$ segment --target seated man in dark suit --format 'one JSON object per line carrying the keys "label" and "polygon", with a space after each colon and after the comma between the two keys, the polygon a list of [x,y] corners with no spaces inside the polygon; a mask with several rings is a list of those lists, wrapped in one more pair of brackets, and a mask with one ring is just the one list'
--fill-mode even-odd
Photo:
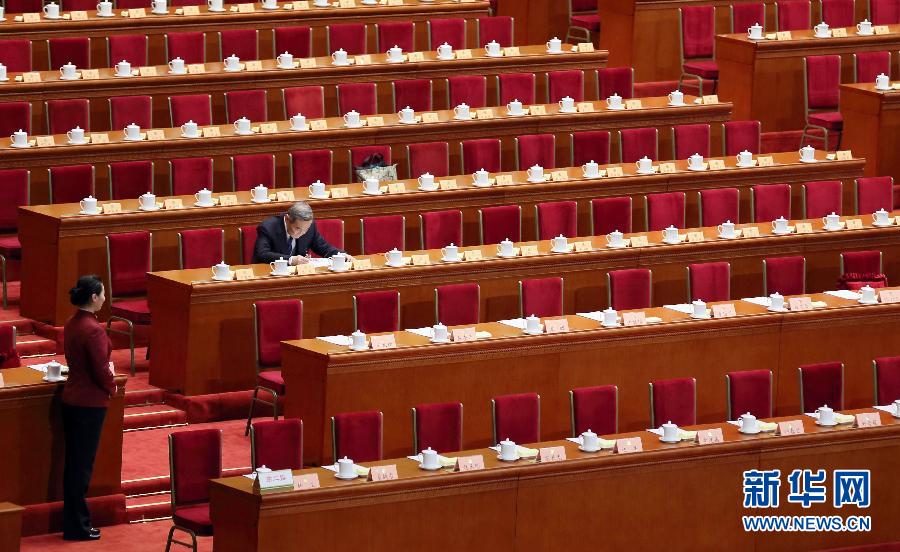
{"label": "seated man in dark suit", "polygon": [[269,217],[258,225],[252,263],[269,263],[280,258],[288,259],[291,266],[307,262],[310,251],[324,258],[330,257],[342,251],[328,243],[317,230],[312,209],[307,202],[300,201],[293,204],[283,216],[275,215]]}

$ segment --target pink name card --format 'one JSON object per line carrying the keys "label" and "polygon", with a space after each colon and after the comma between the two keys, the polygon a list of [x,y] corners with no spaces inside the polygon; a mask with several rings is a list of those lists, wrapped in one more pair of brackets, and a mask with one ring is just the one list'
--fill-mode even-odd
{"label": "pink name card", "polygon": [[396,480],[399,478],[396,465],[375,466],[369,469],[367,480],[375,482]]}
{"label": "pink name card", "polygon": [[810,297],[799,297],[795,298],[789,298],[789,306],[790,310],[796,312],[812,310],[812,303]]}
{"label": "pink name card", "polygon": [[396,344],[395,337],[392,333],[387,335],[375,335],[371,336],[371,342],[373,351],[374,350],[391,349],[396,348]]}
{"label": "pink name card", "polygon": [[881,426],[881,416],[877,413],[861,413],[856,415],[856,427],[861,428],[874,427]]}
{"label": "pink name card", "polygon": [[482,455],[474,455],[472,456],[458,457],[453,471],[461,472],[484,470],[484,460]]}
{"label": "pink name card", "polygon": [[697,430],[696,441],[698,445],[703,445],[723,443],[724,441],[722,430],[721,428],[712,428],[714,429],[701,430]]}
{"label": "pink name card", "polygon": [[317,474],[313,473],[311,474],[306,474],[293,476],[293,490],[300,490],[320,488],[320,482]]}
{"label": "pink name card", "polygon": [[636,326],[641,326],[646,324],[646,316],[644,312],[627,312],[622,314],[623,322],[624,327]]}
{"label": "pink name card", "polygon": [[642,442],[640,437],[634,437],[630,438],[624,438],[615,440],[613,451],[615,453],[624,454],[640,452],[642,451]]}
{"label": "pink name card", "polygon": [[736,316],[736,313],[734,304],[729,303],[727,304],[716,304],[711,307],[713,316],[715,318],[725,318],[732,317]]}
{"label": "pink name card", "polygon": [[789,421],[779,422],[777,428],[777,434],[783,436],[804,434],[805,430],[801,420],[791,420]]}
{"label": "pink name card", "polygon": [[451,329],[452,340],[455,342],[461,342],[476,341],[476,330],[473,326],[468,328]]}
{"label": "pink name card", "polygon": [[893,303],[900,302],[900,290],[882,290],[879,294],[882,303]]}
{"label": "pink name card", "polygon": [[549,462],[556,462],[566,460],[566,453],[564,447],[560,446],[539,448],[538,461],[542,463]]}
{"label": "pink name card", "polygon": [[558,319],[554,320],[546,320],[545,323],[546,333],[550,334],[553,333],[560,333],[569,331],[569,327],[567,319]]}

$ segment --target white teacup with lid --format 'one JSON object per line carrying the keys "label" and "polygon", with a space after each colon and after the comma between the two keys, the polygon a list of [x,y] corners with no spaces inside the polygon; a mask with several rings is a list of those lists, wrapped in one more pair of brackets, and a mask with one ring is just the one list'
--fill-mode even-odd
{"label": "white teacup with lid", "polygon": [[143,194],[139,197],[139,209],[145,211],[149,211],[156,210],[158,207],[156,203],[156,195],[148,191],[147,193]]}
{"label": "white teacup with lid", "polygon": [[815,162],[815,149],[808,145],[799,150],[800,158],[800,162]]}
{"label": "white teacup with lid", "polygon": [[403,61],[403,49],[397,45],[392,46],[386,53],[388,57],[388,62],[393,63],[398,63]]}
{"label": "white teacup with lid", "polygon": [[664,442],[671,443],[679,442],[680,440],[679,430],[678,426],[670,421],[661,425],[663,434],[660,439],[660,440]]}
{"label": "white teacup with lid", "polygon": [[834,418],[834,410],[826,404],[816,410],[818,417],[817,424],[823,426],[833,426],[837,424]]}
{"label": "white teacup with lid", "polygon": [[152,13],[159,15],[168,14],[168,4],[167,0],[151,0],[150,5]]}
{"label": "white teacup with lid", "polygon": [[123,130],[126,140],[141,140],[141,127],[133,122],[126,126]]}
{"label": "white teacup with lid", "polygon": [[437,451],[433,450],[430,446],[421,452],[422,458],[422,462],[419,467],[426,470],[436,470],[440,468],[440,464]]}
{"label": "white teacup with lid", "polygon": [[234,121],[233,125],[236,134],[242,135],[246,135],[253,134],[251,127],[251,122],[247,117],[242,117]]}
{"label": "white teacup with lid", "polygon": [[741,423],[740,432],[746,434],[758,434],[760,431],[757,418],[749,412],[748,412],[740,416]]}
{"label": "white teacup with lid", "polygon": [[840,215],[838,215],[834,212],[833,212],[822,218],[823,226],[825,230],[837,230],[841,228],[840,221]]}
{"label": "white teacup with lid", "polygon": [[349,65],[348,56],[347,52],[341,48],[331,54],[332,60],[334,65],[340,66]]}
{"label": "white teacup with lid", "polygon": [[695,171],[700,171],[705,170],[704,160],[703,156],[697,153],[691,155],[688,159],[688,169]]}
{"label": "white teacup with lid", "polygon": [[237,55],[233,54],[225,58],[224,63],[224,67],[225,71],[230,72],[236,72],[241,70],[240,59]]}
{"label": "white teacup with lid", "polygon": [[369,348],[366,339],[366,334],[358,330],[357,330],[352,333],[350,337],[351,341],[350,348],[354,350],[363,350]]}
{"label": "white teacup with lid", "polygon": [[638,174],[651,174],[654,172],[653,169],[652,161],[648,156],[644,156],[635,163],[636,168]]}
{"label": "white teacup with lid", "polygon": [[306,118],[302,113],[297,113],[291,117],[291,130],[296,131],[307,130],[307,125]]}
{"label": "white teacup with lid", "polygon": [[77,126],[66,133],[68,140],[69,144],[82,144],[86,143],[84,130]]}
{"label": "white teacup with lid", "polygon": [[613,307],[609,307],[602,312],[602,320],[601,325],[605,327],[619,327],[619,318],[617,310],[612,308]]}
{"label": "white teacup with lid", "polygon": [[251,201],[255,203],[264,203],[270,201],[268,195],[268,188],[261,184],[251,189]]}
{"label": "white teacup with lid", "polygon": [[339,252],[329,258],[329,267],[331,271],[338,272],[342,272],[348,270],[351,266],[349,261],[344,253]]}
{"label": "white teacup with lid", "polygon": [[323,198],[327,197],[325,188],[327,188],[325,184],[319,180],[314,181],[316,182],[311,183],[308,187],[310,197],[315,198]]}
{"label": "white teacup with lid", "polygon": [[748,150],[743,150],[737,154],[736,158],[737,162],[737,166],[742,167],[747,167],[753,165],[753,154]]}
{"label": "white teacup with lid", "polygon": [[131,65],[127,60],[122,60],[116,64],[115,69],[116,67],[115,76],[118,77],[133,77]]}
{"label": "white teacup with lid", "polygon": [[497,252],[498,256],[505,257],[510,257],[514,255],[514,242],[513,242],[507,238],[501,241],[497,246]]}
{"label": "white teacup with lid", "polygon": [[533,314],[525,317],[525,327],[524,332],[531,334],[537,334],[542,333],[542,328],[540,318]]}
{"label": "white teacup with lid", "polygon": [[820,38],[827,38],[831,36],[830,30],[829,29],[829,25],[823,21],[816,25],[814,28],[815,37]]}
{"label": "white teacup with lid", "polygon": [[212,191],[204,188],[194,194],[197,206],[208,207],[214,204],[212,197]]}
{"label": "white teacup with lid", "polygon": [[611,110],[618,110],[623,109],[623,101],[622,97],[615,93],[606,99],[607,108]]}
{"label": "white teacup with lid", "polygon": [[513,116],[518,116],[524,114],[522,102],[515,98],[506,105],[508,115]]}
{"label": "white teacup with lid", "polygon": [[891,226],[890,213],[884,209],[880,209],[872,214],[873,222],[873,226]]}
{"label": "white teacup with lid", "polygon": [[55,361],[51,361],[46,364],[46,374],[45,381],[61,381],[63,378],[62,373],[62,366],[59,362]]}
{"label": "white teacup with lid", "polygon": [[595,452],[600,450],[599,436],[589,428],[585,432],[581,433],[581,444],[579,449],[585,452]]}
{"label": "white teacup with lid", "polygon": [[335,476],[340,479],[344,479],[348,480],[357,478],[354,461],[345,456],[345,457],[337,461],[338,470]]}
{"label": "white teacup with lid", "polygon": [[453,108],[454,114],[454,118],[458,120],[469,120],[471,117],[470,112],[470,108],[466,103],[462,103]]}
{"label": "white teacup with lid", "polygon": [[281,257],[276,260],[269,263],[273,275],[287,275],[289,272],[289,261]]}
{"label": "white teacup with lid", "polygon": [[107,0],[103,0],[98,3],[96,7],[97,15],[101,17],[109,17],[113,15],[113,3]]}
{"label": "white teacup with lid", "polygon": [[276,56],[277,64],[278,68],[283,69],[293,69],[293,56],[290,52],[286,51]]}
{"label": "white teacup with lid", "polygon": [[369,177],[364,180],[363,187],[363,193],[367,195],[378,195],[381,193],[380,186],[380,180],[376,178]]}
{"label": "white teacup with lid", "polygon": [[495,41],[491,41],[484,46],[485,52],[488,57],[498,57],[502,55],[501,47],[499,43]]}
{"label": "white teacup with lid", "polygon": [[231,275],[230,266],[223,261],[212,267],[213,280],[228,281],[232,279]]}
{"label": "white teacup with lid", "polygon": [[88,196],[79,202],[82,214],[97,214],[100,212],[100,208],[98,206],[98,200],[92,196]]}
{"label": "white teacup with lid", "polygon": [[565,96],[558,102],[561,113],[571,113],[576,111],[575,102],[573,98],[569,96]]}
{"label": "white teacup with lid", "polygon": [[500,442],[500,450],[499,459],[505,461],[515,461],[519,459],[517,444],[508,438]]}
{"label": "white teacup with lid", "polygon": [[615,230],[607,234],[606,238],[609,248],[621,248],[626,246],[624,239],[624,234],[617,230]]}
{"label": "white teacup with lid", "polygon": [[717,229],[719,237],[722,238],[728,239],[736,237],[735,228],[735,224],[729,220],[726,221],[719,225],[718,225]]}
{"label": "white teacup with lid", "polygon": [[422,191],[433,191],[437,189],[437,184],[435,181],[434,176],[430,173],[426,172],[419,176],[417,180],[418,182],[418,189]]}
{"label": "white teacup with lid", "polygon": [[11,145],[14,147],[27,147],[30,145],[28,139],[28,133],[22,129],[17,130],[10,135]]}
{"label": "white teacup with lid", "polygon": [[355,110],[351,110],[343,115],[343,119],[345,124],[348,128],[356,128],[362,126],[360,118],[360,114]]}
{"label": "white teacup with lid", "polygon": [[752,40],[761,40],[763,37],[763,28],[758,22],[751,26],[747,29],[748,37]]}
{"label": "white teacup with lid", "polygon": [[399,121],[404,124],[416,124],[415,114],[415,110],[410,107],[411,106],[407,106],[398,112]]}
{"label": "white teacup with lid", "polygon": [[679,231],[677,227],[671,225],[662,231],[663,233],[663,241],[668,244],[676,244],[680,243]]}
{"label": "white teacup with lid", "polygon": [[586,178],[595,178],[600,177],[599,164],[592,160],[582,165],[583,176]]}
{"label": "white teacup with lid", "polygon": [[790,232],[789,225],[788,226],[789,221],[784,217],[780,217],[772,222],[772,228],[773,233],[778,234],[786,234]]}
{"label": "white teacup with lid", "polygon": [[785,306],[784,297],[777,291],[769,295],[770,304],[768,310],[777,312],[781,312],[785,310]]}
{"label": "white teacup with lid", "polygon": [[317,7],[330,7],[331,5],[330,1],[328,0],[313,0],[313,5]]}
{"label": "white teacup with lid", "polygon": [[449,342],[449,332],[447,326],[439,322],[432,327],[432,337],[430,341],[438,343]]}
{"label": "white teacup with lid", "polygon": [[442,260],[446,262],[451,262],[460,260],[458,248],[453,242],[451,244],[442,248],[441,249]]}
{"label": "white teacup with lid", "polygon": [[668,94],[668,100],[670,106],[679,106],[684,105],[684,97],[683,93],[679,90],[674,90]]}
{"label": "white teacup with lid", "polygon": [[866,36],[873,34],[874,30],[871,22],[865,19],[856,25],[857,30],[857,34]]}
{"label": "white teacup with lid", "polygon": [[859,302],[863,304],[874,304],[878,302],[876,291],[875,289],[868,285],[859,288],[860,297]]}
{"label": "white teacup with lid", "polygon": [[876,78],[875,85],[876,89],[881,90],[891,90],[891,85],[890,78],[887,74],[881,73]]}
{"label": "white teacup with lid", "polygon": [[453,59],[453,47],[446,42],[445,42],[436,49],[438,59],[442,60],[446,60]]}
{"label": "white teacup with lid", "polygon": [[403,265],[402,251],[398,250],[397,248],[393,248],[383,254],[387,266],[396,267]]}
{"label": "white teacup with lid", "polygon": [[568,252],[568,242],[567,237],[561,234],[557,236],[550,239],[552,252],[563,253]]}
{"label": "white teacup with lid", "polygon": [[483,168],[481,168],[473,173],[473,179],[474,185],[483,187],[490,185],[489,176],[489,172]]}
{"label": "white teacup with lid", "polygon": [[168,64],[170,74],[184,74],[187,72],[185,64],[183,59],[179,57],[173,58]]}
{"label": "white teacup with lid", "polygon": [[556,37],[551,38],[546,44],[548,54],[549,53],[562,53],[562,41]]}
{"label": "white teacup with lid", "polygon": [[223,4],[223,0],[207,0],[208,11],[213,12],[223,12],[224,10]]}
{"label": "white teacup with lid", "polygon": [[539,165],[534,165],[526,170],[527,178],[528,182],[539,183],[545,181],[544,168]]}
{"label": "white teacup with lid", "polygon": [[[59,68],[60,76],[60,80],[73,80],[78,78],[77,71],[77,66],[71,62],[68,62]],[[45,4],[45,8],[47,7]]]}
{"label": "white teacup with lid", "polygon": [[709,318],[709,313],[707,312],[706,303],[698,298],[691,303],[692,309],[692,318]]}
{"label": "white teacup with lid", "polygon": [[261,6],[263,9],[272,10],[277,9],[278,5],[277,0],[262,0],[261,2]]}
{"label": "white teacup with lid", "polygon": [[191,120],[189,120],[181,126],[182,133],[182,137],[193,138],[200,136],[198,124]]}
{"label": "white teacup with lid", "polygon": [[60,19],[60,9],[59,5],[54,2],[49,3],[44,5],[42,11],[47,19]]}

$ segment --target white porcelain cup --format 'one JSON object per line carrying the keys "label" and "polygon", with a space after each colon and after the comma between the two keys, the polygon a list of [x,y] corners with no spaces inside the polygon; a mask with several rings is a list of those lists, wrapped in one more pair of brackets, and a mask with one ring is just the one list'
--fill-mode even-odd
{"label": "white porcelain cup", "polygon": [[737,164],[743,166],[752,164],[753,159],[753,155],[749,150],[744,150],[737,154],[736,158],[737,160]]}
{"label": "white porcelain cup", "polygon": [[99,211],[98,207],[98,203],[97,199],[92,196],[88,196],[79,202],[80,207],[83,213],[95,213]]}
{"label": "white porcelain cup", "polygon": [[486,55],[494,57],[501,55],[501,49],[500,44],[495,41],[491,41],[491,42],[485,45],[485,49]]}
{"label": "white porcelain cup", "polygon": [[523,104],[518,99],[514,99],[507,104],[506,108],[509,115],[521,115],[523,112]]}
{"label": "white porcelain cup", "polygon": [[85,138],[84,134],[84,130],[77,126],[66,133],[69,141],[70,142],[76,144],[83,143]]}
{"label": "white porcelain cup", "polygon": [[291,126],[292,130],[303,130],[306,126],[306,119],[304,115],[298,113],[291,117]]}
{"label": "white porcelain cup", "polygon": [[313,4],[317,7],[328,7],[331,5],[330,4],[329,0],[314,0]]}
{"label": "white porcelain cup", "polygon": [[130,140],[136,140],[140,139],[141,127],[135,123],[131,123],[122,129],[126,138]]}
{"label": "white porcelain cup", "polygon": [[408,124],[415,122],[415,110],[407,106],[398,112],[398,116],[401,122]]}
{"label": "white porcelain cup", "polygon": [[833,230],[840,228],[840,216],[833,212],[822,218],[823,225],[826,229]]}
{"label": "white porcelain cup", "polygon": [[703,169],[704,157],[698,153],[695,153],[688,158],[688,167],[694,170],[699,170]]}
{"label": "white porcelain cup", "polygon": [[264,202],[268,200],[268,187],[261,185],[259,185],[251,189],[251,194],[252,200],[259,202]]}
{"label": "white porcelain cup", "polygon": [[343,119],[347,127],[356,127],[360,126],[360,115],[356,110],[351,110],[343,115]]}
{"label": "white porcelain cup", "polygon": [[517,444],[508,438],[500,442],[500,455],[501,459],[506,460],[514,460],[518,459]]}
{"label": "white porcelain cup", "polygon": [[464,103],[457,105],[454,109],[455,118],[460,119],[470,119],[470,109],[468,105]]}
{"label": "white porcelain cup", "polygon": [[240,64],[240,58],[233,54],[230,56],[226,57],[224,61],[225,65],[225,71],[238,71],[241,69]]}
{"label": "white porcelain cup", "polygon": [[814,27],[815,35],[816,37],[821,38],[830,37],[829,30],[829,25],[823,21]]}
{"label": "white porcelain cup", "polygon": [[669,421],[669,422],[662,424],[663,436],[662,435],[663,440],[668,441],[679,441],[679,429],[677,425]]}
{"label": "white porcelain cup", "polygon": [[497,251],[498,255],[503,256],[512,256],[514,251],[514,242],[508,239],[505,239],[497,245]]}
{"label": "white porcelain cup", "polygon": [[308,187],[309,192],[310,196],[316,197],[320,197],[324,196],[326,187],[324,183],[319,180],[314,181],[316,182],[311,183]]}
{"label": "white porcelain cup", "polygon": [[679,229],[673,226],[669,226],[662,231],[663,235],[663,240],[667,243],[679,243],[680,240],[679,235]]}
{"label": "white porcelain cup", "polygon": [[873,27],[871,22],[866,19],[856,25],[857,32],[862,35],[869,35],[873,33]]}
{"label": "white porcelain cup", "polygon": [[718,225],[717,229],[720,237],[727,238],[733,238],[735,235],[735,224],[730,221],[731,220],[726,220],[723,224]]}
{"label": "white porcelain cup", "polygon": [[769,295],[770,303],[770,309],[775,310],[780,310],[784,309],[784,297],[780,293],[776,292]]}
{"label": "white porcelain cup", "polygon": [[459,253],[458,248],[453,242],[449,245],[441,248],[442,259],[449,261],[455,261],[459,259]]}
{"label": "white porcelain cup", "polygon": [[860,301],[867,303],[875,302],[877,299],[876,294],[876,290],[870,286],[866,285],[859,289],[860,295]]}
{"label": "white porcelain cup", "polygon": [[607,327],[618,326],[618,314],[616,309],[609,307],[602,312],[602,325]]}
{"label": "white porcelain cup", "polygon": [[433,470],[438,469],[440,465],[437,451],[434,450],[430,447],[429,447],[421,452],[422,456],[422,467],[429,470]]}
{"label": "white porcelain cup", "polygon": [[834,425],[834,410],[826,405],[822,406],[815,411],[818,413],[818,420],[821,425]]}
{"label": "white porcelain cup", "polygon": [[271,469],[264,465],[261,466],[255,469],[256,473],[271,473]]}
{"label": "white porcelain cup", "polygon": [[[66,79],[72,79],[76,78],[77,74],[77,66],[69,62],[59,68],[61,78]],[[45,9],[48,5],[45,5]]]}
{"label": "white porcelain cup", "polygon": [[575,100],[568,96],[566,96],[559,101],[560,110],[564,112],[570,112],[575,110]]}
{"label": "white porcelain cup", "polygon": [[624,238],[624,234],[616,229],[605,236],[610,247],[621,247],[625,245]]}
{"label": "white porcelain cup", "polygon": [[810,146],[805,146],[799,150],[800,157],[802,161],[811,161],[815,159],[815,149]]}
{"label": "white porcelain cup", "polygon": [[783,217],[779,217],[779,218],[773,221],[772,224],[773,232],[778,233],[786,233],[788,230],[788,225],[789,221]]}
{"label": "white porcelain cup", "polygon": [[566,252],[568,249],[568,242],[566,237],[562,235],[554,237],[550,240],[551,242],[552,249],[557,252]]}
{"label": "white porcelain cup", "polygon": [[562,41],[556,37],[551,38],[546,44],[547,49],[549,52],[556,53],[561,52]]}
{"label": "white porcelain cup", "polygon": [[344,458],[338,460],[338,475],[342,478],[354,478],[358,474],[356,474],[353,460],[350,459],[345,456]]}
{"label": "white porcelain cup", "polygon": [[692,301],[692,317],[703,318],[707,316],[706,307],[706,303],[700,299]]}
{"label": "white porcelain cup", "polygon": [[61,378],[61,369],[62,367],[60,363],[55,361],[49,361],[46,366],[47,374],[47,378],[52,380],[56,379],[57,380]]}
{"label": "white porcelain cup", "polygon": [[683,93],[679,90],[674,90],[668,94],[668,100],[670,105],[682,105],[684,102],[684,98]]}
{"label": "white porcelain cup", "polygon": [[879,225],[886,225],[890,224],[890,219],[889,217],[890,213],[883,209],[881,209],[872,214],[873,219],[873,223]]}
{"label": "white porcelain cup", "polygon": [[131,66],[129,62],[125,60],[122,60],[116,64],[116,75],[121,77],[132,76]]}
{"label": "white porcelain cup", "polygon": [[338,65],[346,65],[348,62],[348,56],[347,52],[342,49],[340,49],[334,52],[333,52],[331,56],[333,61],[333,64]]}
{"label": "white porcelain cup", "polygon": [[20,129],[12,133],[10,137],[12,143],[17,146],[24,146],[28,144],[28,134],[24,130]]}
{"label": "white porcelain cup", "polygon": [[596,433],[595,433],[589,429],[581,434],[582,448],[587,451],[595,451],[599,449],[599,439]]}
{"label": "white porcelain cup", "polygon": [[182,134],[188,137],[197,137],[199,129],[198,124],[190,120],[181,126]]}
{"label": "white porcelain cup", "polygon": [[1,63],[0,64],[0,80],[4,80],[3,81],[7,80],[7,70],[6,66]]}
{"label": "white porcelain cup", "polygon": [[261,4],[264,9],[276,9],[278,6],[277,0],[262,0]]}
{"label": "white porcelain cup", "polygon": [[219,12],[224,10],[223,4],[223,0],[207,0],[208,10],[215,12]]}
{"label": "white porcelain cup", "polygon": [[621,109],[623,104],[623,98],[616,93],[615,93],[606,99],[606,104],[609,109]]}
{"label": "white porcelain cup", "polygon": [[113,3],[109,1],[104,0],[97,4],[96,8],[98,15],[103,16],[112,16]]}
{"label": "white porcelain cup", "polygon": [[894,411],[894,415],[896,416],[900,416],[900,399],[898,399],[893,402]]}
{"label": "white porcelain cup", "polygon": [[545,180],[544,172],[544,168],[539,165],[534,165],[527,170],[526,173],[529,181],[534,181],[539,182]]}
{"label": "white porcelain cup", "polygon": [[740,416],[742,422],[741,427],[741,432],[746,433],[756,433],[759,431],[757,418],[751,413],[748,412]]}
{"label": "white porcelain cup", "polygon": [[43,6],[42,10],[46,18],[54,19],[59,18],[59,5],[53,2],[50,3]]}
{"label": "white porcelain cup", "polygon": [[284,275],[288,273],[289,261],[282,257],[277,260],[270,262],[270,267],[273,274],[280,275]]}
{"label": "white porcelain cup", "polygon": [[366,347],[366,334],[356,329],[351,335],[351,347],[359,349]]}
{"label": "white porcelain cup", "polygon": [[483,186],[489,184],[489,172],[482,168],[473,173],[473,180],[476,185]]}
{"label": "white porcelain cup", "polygon": [[763,38],[763,28],[758,22],[747,29],[748,34],[749,38],[757,40]]}
{"label": "white porcelain cup", "polygon": [[212,197],[212,191],[204,188],[194,194],[197,203],[201,205],[207,206],[213,204]]}
{"label": "white porcelain cup", "polygon": [[398,266],[402,264],[402,251],[395,248],[384,253],[384,256],[387,264],[391,266]]}
{"label": "white porcelain cup", "polygon": [[342,253],[338,253],[329,258],[329,265],[331,270],[336,271],[341,271],[345,270],[349,268],[350,264],[345,254]]}
{"label": "white porcelain cup", "polygon": [[293,55],[286,51],[277,56],[277,63],[279,68],[284,69],[293,69]]}
{"label": "white porcelain cup", "polygon": [[242,117],[234,122],[233,125],[236,133],[242,134],[246,134],[251,132],[251,121],[245,117]]}
{"label": "white porcelain cup", "polygon": [[532,314],[525,318],[525,327],[526,331],[531,332],[537,332],[541,330],[541,325],[539,317]]}
{"label": "white porcelain cup", "polygon": [[141,209],[146,210],[152,210],[156,208],[156,196],[149,192],[148,192],[139,196],[139,204]]}
{"label": "white porcelain cup", "polygon": [[435,341],[444,341],[448,340],[449,332],[447,326],[443,325],[442,323],[438,323],[432,327],[433,337],[431,338]]}
{"label": "white porcelain cup", "polygon": [[599,164],[592,160],[582,165],[583,176],[586,178],[596,178],[600,176],[599,168]]}
{"label": "white porcelain cup", "polygon": [[432,174],[426,172],[418,177],[419,189],[423,191],[434,191],[437,187],[436,183]]}
{"label": "white porcelain cup", "polygon": [[403,49],[396,45],[388,49],[386,53],[390,62],[399,62],[403,60]]}
{"label": "white porcelain cup", "polygon": [[179,57],[176,57],[168,63],[169,70],[171,73],[180,74],[186,72],[184,60]]}
{"label": "white porcelain cup", "polygon": [[652,168],[652,160],[645,156],[644,156],[635,163],[636,168],[639,173],[651,173],[653,169]]}
{"label": "white porcelain cup", "polygon": [[366,178],[364,181],[364,192],[368,194],[376,194],[380,193],[380,180],[376,178]]}
{"label": "white porcelain cup", "polygon": [[881,90],[885,90],[890,89],[891,85],[890,84],[890,77],[884,73],[880,73],[876,78],[875,84],[877,89]]}
{"label": "white porcelain cup", "polygon": [[445,43],[441,44],[437,49],[437,54],[440,59],[450,59],[453,55],[453,50],[452,46],[445,42]]}
{"label": "white porcelain cup", "polygon": [[167,0],[151,0],[150,6],[153,13],[158,14],[164,14],[168,12],[167,5]]}

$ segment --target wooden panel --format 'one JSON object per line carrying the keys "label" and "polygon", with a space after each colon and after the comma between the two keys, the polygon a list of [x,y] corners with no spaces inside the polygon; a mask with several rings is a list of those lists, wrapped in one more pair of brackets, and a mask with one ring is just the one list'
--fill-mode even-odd
{"label": "wooden panel", "polygon": [[900,91],[884,92],[875,90],[874,85],[869,83],[841,85],[841,111],[844,121],[842,149],[849,149],[859,155],[865,155],[867,159],[865,170],[866,176],[892,176],[896,182],[900,180],[900,161],[896,154],[900,145]]}
{"label": "wooden panel", "polygon": [[21,536],[22,516],[24,509],[20,506],[8,502],[0,503],[0,548],[9,552],[18,552],[19,550]]}

